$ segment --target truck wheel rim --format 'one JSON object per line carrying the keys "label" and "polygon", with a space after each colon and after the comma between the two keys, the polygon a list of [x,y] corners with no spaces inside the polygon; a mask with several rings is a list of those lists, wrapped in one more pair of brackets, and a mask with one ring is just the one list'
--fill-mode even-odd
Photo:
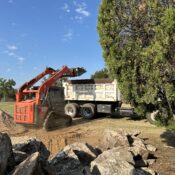
{"label": "truck wheel rim", "polygon": [[88,108],[84,108],[84,115],[89,117],[91,114],[91,110]]}
{"label": "truck wheel rim", "polygon": [[68,108],[67,113],[68,114],[70,115],[73,114],[73,109],[72,108]]}

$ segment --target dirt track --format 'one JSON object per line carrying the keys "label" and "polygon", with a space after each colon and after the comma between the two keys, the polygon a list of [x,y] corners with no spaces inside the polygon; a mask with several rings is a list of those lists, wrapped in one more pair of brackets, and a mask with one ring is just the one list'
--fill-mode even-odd
{"label": "dirt track", "polygon": [[51,156],[54,155],[66,145],[73,142],[80,141],[87,142],[95,146],[102,145],[101,139],[102,137],[102,133],[105,128],[109,128],[129,130],[139,130],[142,132],[141,137],[147,140],[145,141],[154,145],[159,149],[156,153],[157,161],[152,167],[153,169],[161,175],[175,175],[175,158],[174,160],[175,152],[175,134],[167,131],[162,128],[158,128],[149,124],[146,120],[138,121],[129,120],[128,118],[119,119],[105,118],[101,118],[94,120],[85,120],[80,118],[73,121],[73,125],[69,127],[49,132],[44,131],[41,129],[36,129],[29,127],[21,129],[21,126],[19,131],[14,130],[16,133],[11,132],[12,140],[21,139],[21,140],[25,137],[35,137],[43,141],[48,148],[51,152]]}

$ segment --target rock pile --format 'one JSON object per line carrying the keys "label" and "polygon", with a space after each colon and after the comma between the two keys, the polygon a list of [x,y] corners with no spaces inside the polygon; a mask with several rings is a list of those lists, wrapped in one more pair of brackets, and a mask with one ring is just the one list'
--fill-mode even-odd
{"label": "rock pile", "polygon": [[154,153],[156,149],[153,145],[147,144],[142,139],[138,137],[139,132],[130,132],[130,133],[123,131],[105,130],[103,134],[103,146],[100,148],[93,147],[86,143],[79,143],[77,142],[66,146],[56,155],[49,160],[48,161],[50,153],[42,142],[36,139],[32,139],[21,143],[12,145],[10,139],[8,135],[0,132],[0,175],[71,175],[138,175],[157,175],[154,171],[149,168],[149,164],[150,165],[155,162]]}
{"label": "rock pile", "polygon": [[12,129],[13,131],[16,125],[15,122],[14,122],[12,117],[8,114],[2,110],[0,108],[0,131],[3,132],[9,133]]}

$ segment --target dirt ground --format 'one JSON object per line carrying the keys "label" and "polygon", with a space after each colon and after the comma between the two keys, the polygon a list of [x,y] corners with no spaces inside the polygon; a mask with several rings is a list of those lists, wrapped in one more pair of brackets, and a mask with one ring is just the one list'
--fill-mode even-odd
{"label": "dirt ground", "polygon": [[127,131],[136,130],[142,131],[140,137],[146,140],[146,143],[150,143],[159,148],[155,155],[157,158],[156,162],[152,166],[153,169],[161,175],[175,175],[175,133],[170,132],[163,128],[159,128],[155,126],[151,125],[145,120],[137,121],[131,120],[128,118],[117,119],[111,118],[100,118],[93,120],[85,120],[80,118],[76,118],[78,119],[74,120],[72,126],[49,132],[47,132],[42,129],[38,129],[30,127],[25,127],[17,126],[17,129],[13,130],[9,133],[12,139],[13,143],[15,143],[15,140],[23,140],[24,137],[35,137],[39,139],[44,142],[44,143],[51,152],[51,157],[57,153],[66,145],[77,141],[80,142],[87,142],[94,146],[98,146],[102,145],[102,134],[105,128],[119,129],[123,129]]}

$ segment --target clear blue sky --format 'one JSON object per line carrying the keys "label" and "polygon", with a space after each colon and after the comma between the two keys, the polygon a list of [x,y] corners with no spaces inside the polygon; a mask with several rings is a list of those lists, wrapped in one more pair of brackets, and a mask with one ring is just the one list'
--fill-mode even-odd
{"label": "clear blue sky", "polygon": [[17,83],[16,87],[29,80],[39,73],[44,70],[46,66],[57,69],[64,65],[71,67],[83,66],[87,69],[87,73],[80,78],[89,78],[92,73],[104,67],[104,62],[102,56],[102,51],[99,42],[98,34],[96,30],[98,10],[100,4],[100,0],[0,0],[0,73],[0,77],[10,79],[8,78],[13,78]]}

